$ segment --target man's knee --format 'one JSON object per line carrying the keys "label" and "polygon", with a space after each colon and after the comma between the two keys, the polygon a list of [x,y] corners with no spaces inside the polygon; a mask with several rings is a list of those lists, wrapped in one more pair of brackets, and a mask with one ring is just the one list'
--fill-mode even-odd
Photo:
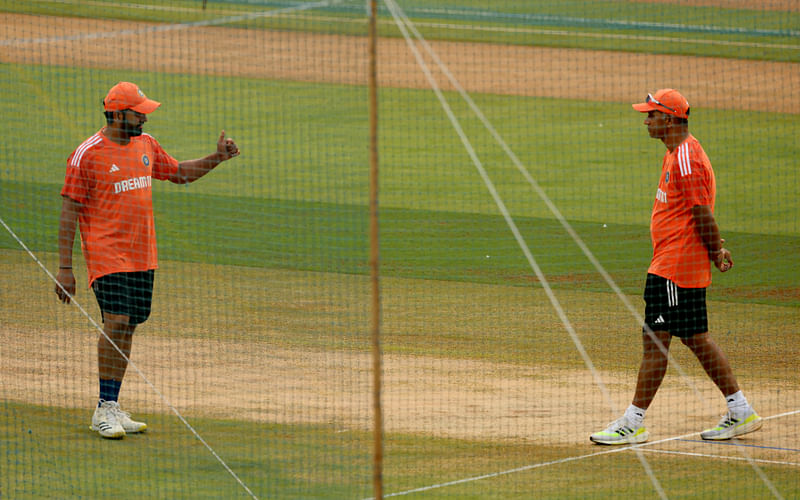
{"label": "man's knee", "polygon": [[137,326],[129,323],[129,316],[123,315],[106,314],[104,318],[104,333],[115,342],[129,342],[131,336]]}
{"label": "man's knee", "polygon": [[697,334],[687,337],[681,338],[681,342],[690,349],[694,351],[695,349],[704,347],[713,344],[713,342],[707,331],[702,333]]}
{"label": "man's knee", "polygon": [[658,331],[645,331],[643,334],[643,348],[645,356],[657,357],[658,356],[666,356],[670,344],[671,336],[668,332]]}

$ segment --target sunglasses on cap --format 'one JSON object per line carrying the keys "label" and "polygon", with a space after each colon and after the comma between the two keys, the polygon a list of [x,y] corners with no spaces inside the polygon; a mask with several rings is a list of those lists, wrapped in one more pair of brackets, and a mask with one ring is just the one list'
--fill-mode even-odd
{"label": "sunglasses on cap", "polygon": [[648,94],[646,98],[646,102],[648,103],[652,102],[658,105],[675,113],[679,113],[678,111],[674,109],[663,104],[655,98],[649,93]]}

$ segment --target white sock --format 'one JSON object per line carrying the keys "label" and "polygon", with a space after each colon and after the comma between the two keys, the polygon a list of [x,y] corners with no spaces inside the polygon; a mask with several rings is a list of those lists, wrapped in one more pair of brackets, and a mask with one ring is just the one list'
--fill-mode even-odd
{"label": "white sock", "polygon": [[745,414],[750,410],[750,406],[746,398],[741,390],[733,394],[725,397],[727,405],[731,413],[732,413],[736,416],[739,416]]}
{"label": "white sock", "polygon": [[639,408],[632,403],[626,410],[624,415],[628,421],[632,425],[637,428],[642,426],[646,411],[647,410]]}

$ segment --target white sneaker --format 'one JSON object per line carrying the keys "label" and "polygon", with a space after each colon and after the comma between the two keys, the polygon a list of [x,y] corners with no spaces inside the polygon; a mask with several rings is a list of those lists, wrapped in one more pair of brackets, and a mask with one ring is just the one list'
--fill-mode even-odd
{"label": "white sneaker", "polygon": [[129,413],[121,409],[120,405],[116,402],[107,402],[107,403],[115,414],[118,422],[121,424],[126,434],[130,434],[144,432],[147,427],[146,423],[132,420]]}
{"label": "white sneaker", "polygon": [[635,427],[629,423],[625,416],[623,416],[609,425],[605,430],[595,433],[590,436],[590,440],[595,443],[610,445],[633,444],[646,442],[649,437],[649,433],[643,426]]}
{"label": "white sneaker", "polygon": [[96,408],[92,418],[92,423],[90,429],[99,433],[102,437],[112,439],[120,439],[124,437],[126,433],[118,418],[117,414],[118,404],[115,402],[105,401],[101,401],[101,404]]}
{"label": "white sneaker", "polygon": [[716,427],[701,432],[702,439],[709,440],[727,440],[740,435],[756,431],[761,428],[763,423],[761,417],[756,414],[754,410],[750,409],[750,412],[740,417],[735,417],[730,411],[724,415]]}

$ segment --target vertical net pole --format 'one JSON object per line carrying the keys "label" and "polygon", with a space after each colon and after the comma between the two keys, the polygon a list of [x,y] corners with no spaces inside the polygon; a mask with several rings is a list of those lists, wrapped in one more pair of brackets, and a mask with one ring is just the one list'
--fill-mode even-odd
{"label": "vertical net pole", "polygon": [[378,142],[377,127],[378,123],[377,72],[377,18],[377,0],[370,0],[369,39],[368,47],[369,53],[369,115],[370,137],[370,192],[369,196],[370,212],[370,243],[371,303],[371,335],[373,374],[374,443],[373,480],[374,498],[382,500],[383,424],[381,397],[381,376],[382,370],[380,340],[380,298],[379,275],[379,237],[378,214]]}

